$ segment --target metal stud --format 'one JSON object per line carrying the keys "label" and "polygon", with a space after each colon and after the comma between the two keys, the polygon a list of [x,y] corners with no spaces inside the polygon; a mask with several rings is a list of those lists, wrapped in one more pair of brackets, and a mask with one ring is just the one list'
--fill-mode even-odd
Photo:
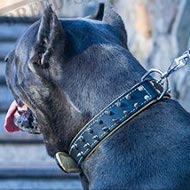
{"label": "metal stud", "polygon": [[91,145],[88,143],[87,142],[84,146],[84,148],[91,148]]}
{"label": "metal stud", "polygon": [[79,139],[80,141],[85,142],[85,138],[82,136],[80,136]]}
{"label": "metal stud", "polygon": [[129,94],[124,97],[128,100],[131,100],[131,95]]}
{"label": "metal stud", "polygon": [[123,110],[123,114],[126,115],[129,113],[129,112],[125,110],[124,112]]}
{"label": "metal stud", "polygon": [[115,104],[117,108],[118,106],[118,108],[122,106],[121,102],[116,102]]}
{"label": "metal stud", "polygon": [[88,131],[90,134],[93,134],[93,129],[91,128],[89,128]]}
{"label": "metal stud", "polygon": [[99,141],[100,140],[98,135],[96,135],[92,138],[95,140]]}
{"label": "metal stud", "polygon": [[112,119],[113,122],[116,123],[120,120],[117,119]]}
{"label": "metal stud", "polygon": [[137,109],[139,105],[137,104],[139,103],[135,103],[134,106],[136,109]]}
{"label": "metal stud", "polygon": [[105,114],[110,116],[114,113],[112,112],[107,110],[106,112],[105,110]]}
{"label": "metal stud", "polygon": [[107,127],[105,127],[101,129],[105,132],[110,132],[110,129]]}
{"label": "metal stud", "polygon": [[85,154],[82,152],[81,152],[77,154],[77,157],[81,157]]}
{"label": "metal stud", "polygon": [[78,150],[78,146],[79,145],[75,144],[73,145],[72,145],[71,149],[75,149]]}
{"label": "metal stud", "polygon": [[100,125],[104,123],[103,122],[102,120],[97,120],[96,123]]}
{"label": "metal stud", "polygon": [[145,94],[144,98],[146,101],[150,100],[150,96],[146,95]]}
{"label": "metal stud", "polygon": [[143,86],[139,86],[138,89],[138,91],[143,91],[144,89],[144,87]]}

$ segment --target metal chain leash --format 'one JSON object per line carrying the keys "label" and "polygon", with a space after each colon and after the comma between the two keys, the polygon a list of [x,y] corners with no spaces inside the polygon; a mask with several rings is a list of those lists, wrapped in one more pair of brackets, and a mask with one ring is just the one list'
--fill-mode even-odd
{"label": "metal chain leash", "polygon": [[188,51],[184,52],[185,53],[181,56],[173,60],[175,61],[173,62],[165,73],[163,73],[163,77],[162,75],[161,80],[164,78],[166,78],[170,76],[171,74],[185,66],[190,62],[190,48]]}
{"label": "metal chain leash", "polygon": [[[168,77],[175,72],[179,70],[185,66],[189,63],[190,63],[190,49],[186,51],[185,51],[182,56],[179,57],[175,59],[174,60],[165,73],[157,69],[152,69],[147,72],[142,78],[141,80],[143,81],[148,79],[149,80],[156,80],[157,83],[163,86],[163,91],[158,99],[159,101],[167,92],[168,94],[169,88],[169,84]],[[152,78],[151,74],[157,74],[159,75],[159,79]]]}

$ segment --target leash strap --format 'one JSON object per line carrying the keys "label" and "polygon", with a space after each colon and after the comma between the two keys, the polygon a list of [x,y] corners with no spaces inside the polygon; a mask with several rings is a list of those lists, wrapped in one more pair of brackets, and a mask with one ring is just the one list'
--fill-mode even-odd
{"label": "leash strap", "polygon": [[161,85],[160,85],[154,80],[145,80],[135,86],[129,91],[125,93],[115,100],[97,115],[88,123],[84,126],[82,130],[78,133],[72,141],[70,145],[70,149],[69,153],[71,157],[75,160],[79,167],[81,163],[93,153],[99,145],[120,128],[126,123],[142,111],[155,102],[157,102],[164,90]]}

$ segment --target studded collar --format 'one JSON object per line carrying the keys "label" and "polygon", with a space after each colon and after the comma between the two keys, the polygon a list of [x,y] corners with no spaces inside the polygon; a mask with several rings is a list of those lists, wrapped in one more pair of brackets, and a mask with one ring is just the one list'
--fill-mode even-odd
{"label": "studded collar", "polygon": [[85,159],[89,158],[91,154],[95,151],[100,144],[113,134],[119,129],[126,123],[133,118],[152,104],[158,101],[160,96],[163,92],[163,87],[153,80],[146,80],[136,85],[130,90],[122,95],[114,101],[104,109],[83,127],[81,131],[77,134],[70,144],[69,155],[60,151],[56,155],[56,159],[60,167],[66,172],[73,173],[80,172],[80,165]]}

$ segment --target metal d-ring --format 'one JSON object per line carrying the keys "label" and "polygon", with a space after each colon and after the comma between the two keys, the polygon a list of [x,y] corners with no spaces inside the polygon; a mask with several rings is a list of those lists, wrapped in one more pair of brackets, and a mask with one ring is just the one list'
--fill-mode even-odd
{"label": "metal d-ring", "polygon": [[[169,88],[169,83],[168,79],[163,72],[157,69],[152,69],[148,71],[141,79],[142,82],[146,80],[146,79],[149,80],[153,80],[155,81],[163,87],[163,90],[159,97],[156,99],[158,100],[162,99],[164,95],[168,92]],[[151,75],[152,73],[156,73],[160,75],[160,80],[155,80]]]}

